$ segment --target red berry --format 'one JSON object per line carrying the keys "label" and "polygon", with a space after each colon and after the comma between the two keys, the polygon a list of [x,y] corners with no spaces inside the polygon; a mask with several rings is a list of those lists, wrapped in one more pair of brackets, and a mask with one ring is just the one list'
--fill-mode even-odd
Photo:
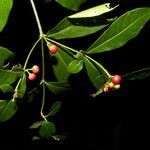
{"label": "red berry", "polygon": [[39,70],[39,66],[35,65],[32,67],[32,72],[36,74],[39,73],[40,69]]}
{"label": "red berry", "polygon": [[103,88],[104,93],[105,92],[109,92],[110,91],[110,87],[107,85],[106,84]]}
{"label": "red berry", "polygon": [[114,75],[112,78],[112,83],[115,84],[120,84],[121,80],[122,82],[122,77],[119,75]]}
{"label": "red berry", "polygon": [[29,80],[35,80],[36,78],[36,74],[32,73],[30,73],[28,77]]}
{"label": "red berry", "polygon": [[56,45],[52,44],[51,46],[50,44],[49,51],[50,53],[54,54],[58,51],[58,47]]}

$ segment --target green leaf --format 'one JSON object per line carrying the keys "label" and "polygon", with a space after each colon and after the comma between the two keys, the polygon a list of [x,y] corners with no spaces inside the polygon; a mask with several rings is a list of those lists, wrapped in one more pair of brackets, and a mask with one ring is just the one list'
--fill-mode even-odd
{"label": "green leaf", "polygon": [[[95,20],[93,19],[89,20],[88,18],[88,21],[84,19],[85,20],[75,19],[71,19],[73,20],[66,18],[64,19],[59,23],[54,28],[47,32],[47,36],[51,38],[59,40],[60,39],[76,38],[86,36],[94,33],[100,30],[109,25],[110,22],[107,21],[103,19],[101,22],[99,19],[95,19]],[[98,23],[99,25],[96,24]]]}
{"label": "green leaf", "polygon": [[118,7],[118,5],[112,8],[110,7],[110,3],[106,3],[104,4],[90,8],[86,10],[79,12],[68,17],[71,18],[83,18],[92,17],[99,16],[105,13],[109,12],[113,10],[117,7]]}
{"label": "green leaf", "polygon": [[103,85],[108,80],[108,76],[103,74],[99,70],[91,61],[86,58],[84,58],[85,64],[85,65],[87,72],[89,78],[94,86],[98,89],[100,89]]}
{"label": "green leaf", "polygon": [[6,24],[9,16],[9,14],[12,8],[13,4],[13,0],[0,0],[0,33],[2,31]]}
{"label": "green leaf", "polygon": [[69,88],[71,88],[69,84],[67,83],[53,82],[45,82],[46,85],[51,92],[55,94],[59,94],[63,92],[63,93],[69,90],[71,89]]}
{"label": "green leaf", "polygon": [[145,78],[150,77],[150,68],[145,68],[140,70],[134,71],[132,72],[121,76],[124,78],[127,78],[129,80],[134,80],[141,79]]}
{"label": "green leaf", "polygon": [[45,121],[42,125],[39,131],[40,136],[46,138],[47,138],[51,136],[53,136],[56,131],[55,125],[51,122],[49,122]]}
{"label": "green leaf", "polygon": [[0,85],[7,84],[11,84],[15,82],[18,78],[23,76],[23,72],[19,71],[14,71],[8,70],[0,69]]}
{"label": "green leaf", "polygon": [[84,60],[82,59],[80,60],[76,59],[78,60],[73,60],[68,66],[68,72],[72,73],[73,74],[79,73],[83,68],[83,66]]}
{"label": "green leaf", "polygon": [[4,93],[13,92],[13,87],[11,85],[7,84],[1,84],[0,86],[0,90]]}
{"label": "green leaf", "polygon": [[54,65],[53,63],[53,67],[55,75],[59,83],[60,82],[68,82],[68,78],[70,75],[71,74],[67,71],[68,67],[68,64],[74,59],[69,53],[64,50],[63,51],[60,47],[58,51],[55,55],[56,56],[52,56],[55,60],[56,58],[55,63]]}
{"label": "green leaf", "polygon": [[46,116],[46,117],[53,116],[60,110],[61,106],[61,101],[56,101],[51,108],[49,112]]}
{"label": "green leaf", "polygon": [[122,46],[128,42],[128,41],[137,36],[140,31],[150,18],[150,8],[138,8],[127,12],[121,16],[115,21],[112,24],[94,43],[88,48],[88,52],[89,54],[94,53],[100,53],[118,48]]}
{"label": "green leaf", "polygon": [[40,126],[46,122],[42,120],[42,121],[35,122],[28,128],[33,129],[35,129],[39,127]]}
{"label": "green leaf", "polygon": [[14,56],[14,53],[13,53],[6,48],[2,47],[0,47],[0,67],[2,67],[4,65],[5,61],[9,59],[10,57]]}
{"label": "green leaf", "polygon": [[64,7],[68,9],[70,9],[74,11],[77,11],[81,5],[87,1],[88,0],[54,0]]}
{"label": "green leaf", "polygon": [[18,90],[19,98],[23,98],[26,91],[26,74],[24,74],[21,80],[21,82],[18,88]]}
{"label": "green leaf", "polygon": [[13,117],[16,112],[17,112],[18,108],[18,107],[15,101],[11,100],[8,102],[7,102],[1,110],[0,113],[0,122],[3,122],[8,120]]}
{"label": "green leaf", "polygon": [[8,102],[5,100],[0,100],[0,114],[2,110],[3,112],[3,109]]}

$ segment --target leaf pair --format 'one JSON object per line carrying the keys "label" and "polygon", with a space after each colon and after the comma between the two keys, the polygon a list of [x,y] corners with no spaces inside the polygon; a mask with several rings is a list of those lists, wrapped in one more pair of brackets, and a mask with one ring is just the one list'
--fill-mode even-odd
{"label": "leaf pair", "polygon": [[[144,8],[138,8],[127,12],[114,21],[110,27],[86,50],[88,54],[100,53],[108,51],[113,50],[122,46],[128,42],[130,40],[137,36],[138,34],[147,22],[149,21],[150,17],[150,8],[146,7]],[[101,29],[105,27],[110,23],[106,21],[103,22],[103,17],[101,18],[95,18],[95,16],[100,15],[101,16],[107,12],[112,11],[115,7],[114,8],[110,8],[108,7],[109,3],[107,3],[102,5],[77,13],[66,18],[62,21],[54,28],[47,33],[47,36],[55,39],[59,39],[74,38],[85,36],[96,32]],[[85,21],[86,17],[89,22],[88,21],[88,25],[84,25],[86,20]],[[98,21],[99,23],[100,21],[100,25],[96,25],[95,27],[94,23]]]}
{"label": "leaf pair", "polygon": [[80,12],[72,15],[65,18],[55,27],[49,31],[48,30],[47,36],[51,38],[57,39],[62,39],[75,38],[82,37],[87,35],[92,34],[102,29],[111,23],[111,21],[107,20],[104,16],[104,14],[111,11],[117,7],[111,8],[110,7],[110,3],[106,3],[86,10]]}
{"label": "leaf pair", "polygon": [[50,139],[48,138],[53,138],[53,139],[58,141],[63,140],[67,137],[66,136],[62,134],[63,135],[56,134],[56,128],[54,123],[47,121],[40,121],[36,122],[29,128],[34,129],[35,129],[39,127],[39,133],[40,137],[38,136],[33,136],[32,140],[40,140],[41,138],[45,138]]}
{"label": "leaf pair", "polygon": [[39,127],[40,127],[39,132],[40,136],[45,138],[49,138],[49,137],[54,135],[56,131],[55,125],[51,122],[45,121],[40,121],[33,123],[30,127],[30,129],[35,129]]}
{"label": "leaf pair", "polygon": [[[39,131],[39,135],[42,137],[47,138],[54,136],[55,132],[56,132],[56,128],[54,124],[54,123],[47,121],[40,121],[33,123],[30,127],[30,129],[35,129],[39,127],[40,127]],[[48,117],[53,116],[59,111],[61,106],[61,102],[60,101],[56,101],[51,108],[49,112],[45,117]]]}

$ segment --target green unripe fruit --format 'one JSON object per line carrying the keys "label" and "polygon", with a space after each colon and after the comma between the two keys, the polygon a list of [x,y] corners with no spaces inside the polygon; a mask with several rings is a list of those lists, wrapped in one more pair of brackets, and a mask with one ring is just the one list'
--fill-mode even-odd
{"label": "green unripe fruit", "polygon": [[114,84],[114,89],[119,89],[120,88],[120,84],[116,84],[115,86]]}

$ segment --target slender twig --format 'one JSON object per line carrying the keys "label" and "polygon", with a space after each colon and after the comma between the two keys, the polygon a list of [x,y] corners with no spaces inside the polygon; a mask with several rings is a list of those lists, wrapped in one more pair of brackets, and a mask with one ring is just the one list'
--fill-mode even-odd
{"label": "slender twig", "polygon": [[40,113],[42,118],[46,121],[47,121],[46,117],[43,115],[43,111],[45,102],[45,63],[44,50],[44,43],[42,42],[44,42],[42,38],[41,40],[41,46],[42,60],[42,93],[43,91],[42,98],[42,102],[41,109]]}
{"label": "slender twig", "polygon": [[23,69],[25,70],[30,57],[34,49],[38,43],[41,39],[40,37],[35,43],[31,49],[26,59]]}
{"label": "slender twig", "polygon": [[23,78],[24,77],[21,77],[18,82],[15,88],[12,101],[15,101],[16,97],[18,97],[18,89],[21,82]]}
{"label": "slender twig", "polygon": [[42,27],[40,21],[39,17],[37,13],[36,7],[33,0],[30,0],[34,13],[38,27],[40,35],[41,38],[43,35]]}

